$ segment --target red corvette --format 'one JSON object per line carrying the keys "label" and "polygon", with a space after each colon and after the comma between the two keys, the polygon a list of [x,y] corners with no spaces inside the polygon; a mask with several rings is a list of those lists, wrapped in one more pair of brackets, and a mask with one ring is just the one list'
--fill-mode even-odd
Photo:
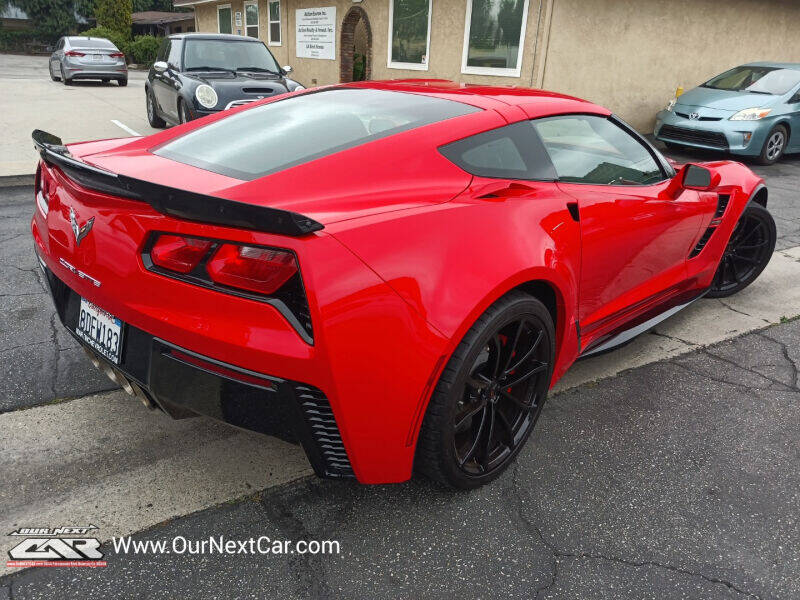
{"label": "red corvette", "polygon": [[442,80],[353,83],[289,94],[192,122],[148,137],[63,145],[57,137],[36,130],[33,137],[40,154],[32,235],[61,320],[97,364],[129,392],[176,418],[203,414],[243,428],[300,441],[319,476],[356,478],[363,483],[401,482],[417,471],[454,487],[471,488],[492,480],[511,462],[533,430],[549,389],[578,358],[616,347],[702,296],[729,296],[751,283],[768,263],[777,239],[763,181],[742,164],[725,161],[676,168],[645,140],[606,109],[575,98],[537,90],[459,85]]}

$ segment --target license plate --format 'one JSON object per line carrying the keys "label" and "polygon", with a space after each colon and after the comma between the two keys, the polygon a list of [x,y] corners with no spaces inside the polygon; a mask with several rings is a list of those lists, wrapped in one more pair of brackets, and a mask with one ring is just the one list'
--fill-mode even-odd
{"label": "license plate", "polygon": [[103,59],[103,55],[97,54],[93,54],[92,57],[94,61],[100,61]]}
{"label": "license plate", "polygon": [[120,320],[101,308],[82,298],[81,300],[77,326],[75,330],[78,336],[85,341],[98,352],[116,364],[120,362],[122,343],[122,333],[123,324]]}

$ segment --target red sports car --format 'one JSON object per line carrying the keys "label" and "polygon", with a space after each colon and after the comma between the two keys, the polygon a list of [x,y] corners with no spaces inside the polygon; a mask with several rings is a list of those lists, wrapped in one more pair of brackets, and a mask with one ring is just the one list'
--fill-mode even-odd
{"label": "red sports car", "polygon": [[338,85],[279,96],[138,139],[119,139],[64,145],[56,137],[37,130],[32,137],[40,153],[32,234],[60,319],[100,366],[128,391],[176,418],[203,414],[242,428],[300,441],[320,477],[355,477],[363,483],[401,482],[417,471],[456,488],[470,488],[489,482],[508,466],[530,435],[551,387],[576,359],[613,348],[703,296],[725,297],[749,285],[768,263],[777,238],[763,181],[742,164],[726,161],[676,167],[609,110],[575,98],[537,90],[461,85],[433,79]]}

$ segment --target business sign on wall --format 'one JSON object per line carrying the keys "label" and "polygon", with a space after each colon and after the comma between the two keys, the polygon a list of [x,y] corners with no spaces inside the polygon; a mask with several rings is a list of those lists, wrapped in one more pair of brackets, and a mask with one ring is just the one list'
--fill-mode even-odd
{"label": "business sign on wall", "polygon": [[296,9],[296,57],[335,60],[336,16],[336,7],[328,7]]}

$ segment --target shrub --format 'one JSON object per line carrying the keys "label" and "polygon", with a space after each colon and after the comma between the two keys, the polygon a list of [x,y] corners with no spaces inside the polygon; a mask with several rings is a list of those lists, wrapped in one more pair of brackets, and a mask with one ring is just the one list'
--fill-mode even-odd
{"label": "shrub", "polygon": [[119,50],[125,54],[127,60],[130,60],[131,54],[130,48],[131,44],[130,37],[121,32],[110,29],[106,27],[94,27],[96,28],[89,29],[81,33],[81,36],[105,38],[112,42]]}
{"label": "shrub", "polygon": [[130,32],[131,26],[132,0],[96,0],[95,5],[95,15],[98,26],[107,28],[121,32]]}
{"label": "shrub", "polygon": [[136,36],[134,41],[130,45],[130,59],[135,63],[141,65],[151,65],[155,60],[162,39],[149,35]]}

